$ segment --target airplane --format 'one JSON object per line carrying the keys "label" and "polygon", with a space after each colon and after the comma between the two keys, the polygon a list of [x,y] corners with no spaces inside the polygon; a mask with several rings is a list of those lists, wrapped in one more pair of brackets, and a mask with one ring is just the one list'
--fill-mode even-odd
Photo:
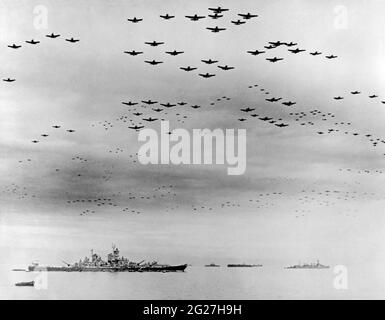
{"label": "airplane", "polygon": [[239,14],[237,15],[242,17],[242,18],[247,20],[255,17],[258,17],[258,15],[248,13],[246,14]]}
{"label": "airplane", "polygon": [[71,133],[76,131],[72,129],[68,129],[70,130],[68,130],[66,131]]}
{"label": "airplane", "polygon": [[274,118],[264,117],[263,118],[259,118],[260,120],[265,121],[271,120]]}
{"label": "airplane", "polygon": [[279,58],[275,57],[273,58],[266,58],[266,60],[267,60],[274,63],[278,61],[283,60],[283,58]]}
{"label": "airplane", "polygon": [[287,43],[284,43],[280,41],[275,41],[277,42],[267,42],[270,44],[276,47],[278,47],[278,46],[286,44]]}
{"label": "airplane", "polygon": [[155,46],[154,47],[165,43],[163,42],[158,42],[154,41],[152,42],[145,42],[145,44],[147,44],[151,46]]}
{"label": "airplane", "polygon": [[36,140],[33,140],[32,143],[38,143],[40,141]]}
{"label": "airplane", "polygon": [[53,33],[49,34],[51,35],[46,35],[46,37],[52,38],[56,38],[60,36],[61,35],[57,34],[56,35]]}
{"label": "airplane", "polygon": [[287,124],[282,123],[280,124],[275,124],[275,126],[280,127],[286,127],[289,125]]}
{"label": "airplane", "polygon": [[41,134],[42,137],[48,137],[50,135],[46,134]]}
{"label": "airplane", "polygon": [[159,104],[165,107],[170,108],[176,106],[176,104],[170,104],[169,102],[165,104]]}
{"label": "airplane", "polygon": [[193,105],[190,107],[196,109],[199,108],[201,107],[198,105]]}
{"label": "airplane", "polygon": [[166,51],[165,53],[175,56],[181,54],[185,52],[183,51],[179,51],[173,50],[175,51]]}
{"label": "airplane", "polygon": [[144,100],[140,102],[142,102],[146,104],[152,105],[150,104],[155,104],[158,102],[150,100],[144,101]]}
{"label": "airplane", "polygon": [[236,25],[239,25],[247,23],[245,22],[247,21],[236,20],[234,21],[232,21],[230,22]]}
{"label": "airplane", "polygon": [[177,104],[182,106],[188,104],[185,102],[180,102]]}
{"label": "airplane", "polygon": [[230,67],[226,65],[224,66],[218,66],[218,68],[219,68],[226,71],[227,70],[235,69],[233,68],[235,67]]}
{"label": "airplane", "polygon": [[213,19],[217,19],[222,17],[224,16],[217,13],[213,14],[215,15],[209,15],[207,16]]}
{"label": "airplane", "polygon": [[241,118],[237,119],[242,122],[247,120],[248,119]]}
{"label": "airplane", "polygon": [[137,131],[140,129],[144,128],[144,126],[138,126],[136,125],[132,127],[130,126],[127,128],[133,129]]}
{"label": "airplane", "polygon": [[247,53],[250,53],[252,55],[258,55],[266,52],[264,51],[260,51],[257,50],[253,51],[247,51]]}
{"label": "airplane", "polygon": [[204,74],[198,74],[204,78],[208,78],[216,76],[214,75],[216,74],[211,74],[208,73]]}
{"label": "airplane", "polygon": [[36,44],[40,43],[40,41],[36,41],[32,39],[33,40],[27,41],[24,42],[31,44]]}
{"label": "airplane", "polygon": [[166,20],[168,20],[173,18],[176,16],[172,16],[167,13],[166,15],[160,15],[160,17]]}
{"label": "airplane", "polygon": [[163,63],[162,61],[154,61],[156,60],[148,61],[147,60],[144,62],[152,65],[155,65]]}
{"label": "airplane", "polygon": [[142,115],[144,113],[137,112],[135,113],[133,113],[133,115],[138,116]]}
{"label": "airplane", "polygon": [[187,67],[180,67],[180,69],[181,69],[188,72],[191,71],[195,70],[198,68],[194,68],[189,66]]}
{"label": "airplane", "polygon": [[268,45],[270,46],[264,46],[264,48],[269,49],[273,49],[277,47],[273,45]]}
{"label": "airplane", "polygon": [[297,45],[297,43],[289,42],[291,43],[282,43],[285,45],[290,47],[293,46]]}
{"label": "airplane", "polygon": [[214,12],[217,13],[221,13],[227,11],[229,11],[229,9],[221,8],[222,7],[218,7],[216,8],[208,8],[209,10]]}
{"label": "airplane", "polygon": [[255,110],[255,108],[250,108],[248,107],[244,109],[239,109],[244,112],[249,112]]}
{"label": "airplane", "polygon": [[297,103],[295,102],[287,101],[289,102],[284,102],[281,104],[288,106],[294,105]]}
{"label": "airplane", "polygon": [[338,57],[334,55],[330,55],[328,56],[324,56],[329,59],[337,58]]}
{"label": "airplane", "polygon": [[340,100],[345,99],[343,97],[339,96],[333,98],[336,100]]}
{"label": "airplane", "polygon": [[8,47],[13,49],[17,49],[21,47],[21,45],[17,45],[13,44],[12,45],[8,45]]}
{"label": "airplane", "polygon": [[323,54],[320,52],[316,51],[314,52],[310,52],[311,56],[312,54],[313,56]]}
{"label": "airplane", "polygon": [[266,99],[264,100],[271,102],[276,102],[282,99],[283,98],[273,98],[275,97]]}
{"label": "airplane", "polygon": [[257,117],[259,115],[257,114],[251,114],[252,117]]}
{"label": "airplane", "polygon": [[226,28],[220,28],[217,26],[214,28],[209,27],[205,28],[207,29],[214,33],[218,33],[218,32],[226,30]]}
{"label": "airplane", "polygon": [[134,50],[132,51],[125,51],[123,52],[131,55],[134,56],[144,53],[142,52],[137,52]]}
{"label": "airplane", "polygon": [[133,23],[137,23],[143,20],[144,19],[139,19],[135,17],[132,19],[126,19],[129,21]]}
{"label": "airplane", "polygon": [[158,120],[158,119],[153,118],[149,117],[150,118],[143,118],[144,121],[146,121],[150,122]]}
{"label": "airplane", "polygon": [[379,96],[375,95],[370,95],[369,98],[377,98]]}
{"label": "airplane", "polygon": [[74,39],[72,36],[70,39],[66,39],[64,40],[72,43],[75,43],[81,40],[77,39]]}
{"label": "airplane", "polygon": [[215,61],[210,58],[209,60],[200,60],[203,62],[207,64],[211,64],[216,63],[219,61]]}
{"label": "airplane", "polygon": [[134,102],[128,101],[130,102],[123,102],[121,103],[129,106],[131,106],[139,104]]}
{"label": "airplane", "polygon": [[324,132],[316,132],[319,134],[324,134]]}
{"label": "airplane", "polygon": [[297,49],[291,49],[287,50],[295,54],[305,51],[307,50],[303,49],[295,48]]}
{"label": "airplane", "polygon": [[164,110],[160,108],[156,108],[158,109],[151,109],[156,112],[160,112]]}
{"label": "airplane", "polygon": [[17,79],[6,78],[8,79],[3,79],[3,81],[8,82],[13,82]]}
{"label": "airplane", "polygon": [[204,16],[199,16],[196,14],[192,16],[185,16],[185,17],[190,19],[192,21],[199,21],[197,20],[202,19],[206,17]]}
{"label": "airplane", "polygon": [[61,127],[57,125],[55,125],[51,127],[55,128],[59,128]]}
{"label": "airplane", "polygon": [[357,91],[353,91],[350,93],[355,95],[356,94],[360,94],[362,92]]}

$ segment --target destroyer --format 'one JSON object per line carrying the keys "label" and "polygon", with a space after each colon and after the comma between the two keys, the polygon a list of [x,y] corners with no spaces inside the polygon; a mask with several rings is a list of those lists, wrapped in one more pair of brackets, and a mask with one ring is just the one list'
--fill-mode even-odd
{"label": "destroyer", "polygon": [[243,263],[241,264],[228,264],[227,267],[261,267],[264,265],[258,264],[247,264]]}
{"label": "destroyer", "polygon": [[309,263],[299,264],[291,266],[286,267],[286,269],[325,269],[330,268],[330,266],[324,265],[318,262],[320,261],[318,259],[316,263]]}
{"label": "destroyer", "polygon": [[107,257],[107,261],[105,261],[97,254],[91,250],[91,258],[86,257],[73,264],[63,261],[67,266],[41,266],[36,262],[29,266],[28,267],[28,271],[53,271],[76,272],[169,272],[184,271],[188,264],[177,265],[159,264],[155,261],[151,262],[145,262],[144,260],[140,262],[134,262],[120,255],[119,249],[114,244],[112,248],[112,253],[109,253]]}

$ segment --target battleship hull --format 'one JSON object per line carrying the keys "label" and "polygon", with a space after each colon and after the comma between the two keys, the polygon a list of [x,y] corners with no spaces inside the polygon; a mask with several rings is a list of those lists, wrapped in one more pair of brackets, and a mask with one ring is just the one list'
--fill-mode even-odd
{"label": "battleship hull", "polygon": [[128,267],[129,266],[119,267],[109,267],[111,266],[105,267],[85,267],[87,266],[79,267],[71,267],[73,266],[65,267],[48,266],[46,267],[33,265],[28,267],[28,271],[32,272],[36,271],[59,272],[176,272],[180,271],[182,272],[187,268],[187,263],[182,265],[166,265],[146,266],[142,267],[138,266]]}

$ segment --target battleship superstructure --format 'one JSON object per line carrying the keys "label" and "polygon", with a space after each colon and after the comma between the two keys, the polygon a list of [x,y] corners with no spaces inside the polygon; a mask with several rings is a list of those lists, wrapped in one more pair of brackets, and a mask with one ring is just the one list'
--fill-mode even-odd
{"label": "battleship superstructure", "polygon": [[324,265],[319,262],[319,260],[318,259],[316,263],[308,263],[300,264],[300,263],[296,265],[286,267],[286,269],[325,269],[330,268],[330,266]]}
{"label": "battleship superstructure", "polygon": [[120,250],[113,244],[112,252],[107,255],[107,261],[104,261],[101,256],[95,253],[91,249],[91,258],[86,257],[73,264],[63,261],[67,266],[41,266],[35,262],[28,266],[28,271],[54,271],[77,272],[81,272],[85,271],[90,272],[102,272],[106,271],[115,272],[167,272],[184,271],[188,264],[177,265],[159,264],[155,261],[151,262],[145,262],[145,260],[138,262],[129,261],[129,259],[122,256],[120,256]]}

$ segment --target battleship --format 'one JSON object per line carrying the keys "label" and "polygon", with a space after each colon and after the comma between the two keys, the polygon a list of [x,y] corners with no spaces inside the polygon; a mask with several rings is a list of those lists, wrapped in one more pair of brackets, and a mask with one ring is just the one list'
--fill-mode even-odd
{"label": "battleship", "polygon": [[186,268],[188,264],[176,265],[160,264],[156,261],[150,262],[145,262],[145,260],[138,262],[134,262],[120,255],[119,249],[114,244],[112,248],[112,253],[109,253],[107,257],[107,261],[104,261],[101,256],[95,253],[91,249],[91,258],[87,257],[81,259],[77,262],[70,264],[64,261],[65,266],[41,266],[38,262],[33,262],[28,268],[28,272],[40,271],[61,272],[176,272],[180,271],[183,272]]}
{"label": "battleship", "polygon": [[326,269],[330,268],[330,266],[324,265],[318,262],[320,261],[318,259],[316,263],[307,263],[294,265],[286,267],[285,269]]}
{"label": "battleship", "polygon": [[247,264],[243,263],[241,264],[228,264],[227,267],[261,267],[264,265],[258,264]]}
{"label": "battleship", "polygon": [[210,263],[210,264],[205,265],[205,267],[219,267],[221,266],[214,263]]}

